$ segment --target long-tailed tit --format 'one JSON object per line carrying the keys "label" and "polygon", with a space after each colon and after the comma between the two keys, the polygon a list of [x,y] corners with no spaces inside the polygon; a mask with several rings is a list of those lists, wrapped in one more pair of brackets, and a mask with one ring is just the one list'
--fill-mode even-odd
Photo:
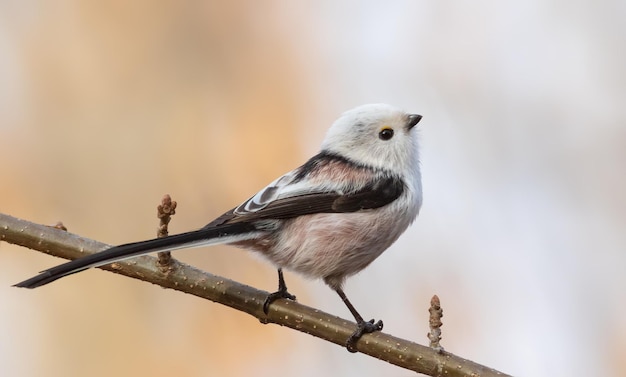
{"label": "long-tailed tit", "polygon": [[171,236],[117,246],[49,269],[32,278],[15,285],[19,287],[35,288],[80,271],[148,253],[219,244],[230,244],[260,253],[277,267],[279,280],[278,290],[267,297],[263,307],[266,314],[271,303],[280,298],[296,299],[288,292],[281,269],[291,270],[312,278],[320,278],[337,292],[356,320],[358,327],[346,343],[348,350],[355,352],[356,343],[363,334],[381,330],[383,325],[382,321],[365,321],[350,302],[341,288],[345,279],[365,268],[393,243],[415,219],[421,206],[422,194],[417,142],[414,128],[421,119],[420,115],[408,114],[386,104],[371,104],[358,107],[343,114],[329,129],[319,152],[303,165],[277,179],[239,206],[225,213],[201,229]]}

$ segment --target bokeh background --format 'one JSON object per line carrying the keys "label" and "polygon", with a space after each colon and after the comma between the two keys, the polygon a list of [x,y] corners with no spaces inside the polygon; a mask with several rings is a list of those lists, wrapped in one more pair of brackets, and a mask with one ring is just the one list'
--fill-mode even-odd
{"label": "bokeh background", "polygon": [[[386,332],[426,344],[428,299],[438,293],[444,309],[443,346],[451,352],[518,376],[626,376],[626,4],[622,1],[542,1],[508,2],[336,1],[296,2],[0,1],[0,212],[48,225],[62,220],[71,232],[112,244],[151,238],[156,234],[156,207],[162,195],[169,192],[180,205],[170,228],[173,233],[198,228],[315,153],[328,125],[343,111],[363,103],[386,102],[425,116],[420,124],[425,202],[419,219],[394,246],[366,270],[349,281],[345,290],[362,314],[384,319]],[[9,286],[62,260],[4,243],[0,245],[0,376],[229,376],[410,375],[407,371],[285,328],[260,325],[257,320],[219,305],[97,270],[83,273],[31,292]],[[175,257],[204,269],[267,290],[275,289],[275,270],[255,256],[226,246],[177,252]],[[323,285],[287,273],[288,284],[300,301],[347,318],[350,314],[334,293]]]}

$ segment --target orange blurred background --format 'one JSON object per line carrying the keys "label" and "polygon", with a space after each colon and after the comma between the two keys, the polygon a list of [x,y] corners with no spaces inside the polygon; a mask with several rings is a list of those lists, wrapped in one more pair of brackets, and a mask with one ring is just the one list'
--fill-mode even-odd
{"label": "orange blurred background", "polygon": [[[626,198],[626,69],[624,5],[612,0],[597,8],[592,2],[532,1],[521,4],[414,2],[289,2],[8,1],[0,3],[0,212],[49,225],[61,220],[72,232],[114,245],[154,237],[157,230],[156,207],[165,192],[179,203],[171,234],[200,227],[316,152],[328,126],[342,111],[367,102],[387,102],[424,116],[421,127],[425,204],[419,219],[396,244],[373,265],[347,283],[346,293],[365,316],[385,319],[386,332],[426,344],[429,297],[438,293],[444,310],[443,345],[448,351],[515,375],[624,375],[626,342]],[[409,372],[278,326],[263,326],[252,318],[222,306],[101,271],[89,271],[30,292],[9,286],[63,261],[2,242],[0,254],[0,376],[150,376],[403,375]],[[206,270],[270,291],[276,287],[275,269],[254,256],[227,246],[176,252],[175,257]],[[350,319],[349,313],[335,294],[320,282],[308,282],[288,272],[287,284],[301,302]]]}

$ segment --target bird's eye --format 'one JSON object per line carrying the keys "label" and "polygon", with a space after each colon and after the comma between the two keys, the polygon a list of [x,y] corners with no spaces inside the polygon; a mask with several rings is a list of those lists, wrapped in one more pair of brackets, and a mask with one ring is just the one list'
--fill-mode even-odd
{"label": "bird's eye", "polygon": [[386,127],[379,132],[379,138],[382,140],[389,140],[394,136],[394,132],[393,129]]}

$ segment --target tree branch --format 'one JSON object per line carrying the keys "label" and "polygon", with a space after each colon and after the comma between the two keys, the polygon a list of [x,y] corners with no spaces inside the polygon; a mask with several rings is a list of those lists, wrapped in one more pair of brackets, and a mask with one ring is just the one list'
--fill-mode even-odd
{"label": "tree branch", "polygon": [[[300,331],[343,346],[356,327],[354,323],[289,300],[280,300],[272,303],[268,316],[263,313],[263,303],[268,293],[234,281],[207,273],[186,264],[173,260],[172,268],[165,272],[159,269],[156,258],[149,256],[144,256],[102,267],[103,269],[217,302],[247,313],[257,318],[263,323],[273,323]],[[357,345],[358,351],[407,369],[432,376],[507,376],[492,369],[461,358],[445,351],[440,351],[380,332],[364,335]],[[103,250],[110,245],[76,235],[57,228],[28,222],[0,213],[0,240],[66,259],[74,259]]]}

